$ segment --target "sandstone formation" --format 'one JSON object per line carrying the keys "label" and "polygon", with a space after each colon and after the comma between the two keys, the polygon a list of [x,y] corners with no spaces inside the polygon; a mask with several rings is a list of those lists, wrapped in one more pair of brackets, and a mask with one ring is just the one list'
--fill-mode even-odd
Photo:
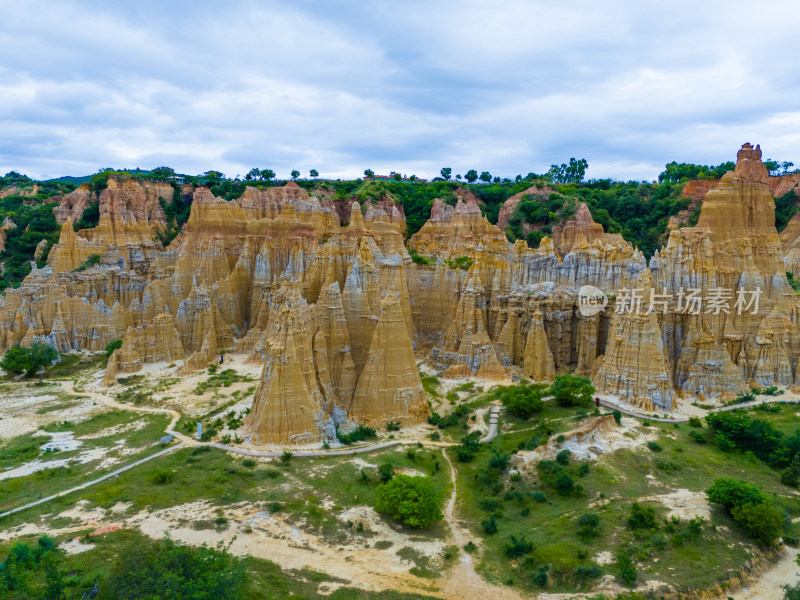
{"label": "sandstone formation", "polygon": [[59,202],[58,206],[54,207],[54,212],[56,219],[59,224],[63,224],[68,220],[75,222],[79,221],[88,204],[97,199],[89,184],[83,184],[70,193],[62,197]]}
{"label": "sandstone formation", "polygon": [[[112,339],[124,340],[109,362],[105,382],[113,386],[118,373],[133,372],[149,361],[177,362],[183,374],[204,369],[222,350],[241,353],[264,366],[245,428],[256,443],[336,443],[336,435],[364,423],[380,429],[388,422],[422,423],[429,410],[416,364],[425,359],[446,377],[477,377],[496,382],[516,375],[543,382],[563,373],[589,374],[598,390],[649,411],[667,411],[691,396],[711,399],[744,391],[750,384],[787,386],[797,383],[800,308],[783,272],[793,269],[800,219],[794,220],[780,238],[775,228],[770,182],[757,147],[743,146],[736,167],[706,194],[697,227],[673,229],[666,245],[650,260],[620,236],[605,233],[584,204],[534,250],[521,241],[509,243],[503,231],[485,218],[474,195],[461,190],[454,206],[435,199],[428,222],[406,242],[403,209],[387,197],[363,204],[307,192],[295,184],[266,188],[246,187],[241,197],[228,201],[215,197],[207,187],[183,188],[112,178],[99,198],[100,222],[96,228],[73,232],[81,203],[93,200],[86,189],[54,208],[63,220],[60,239],[49,251],[46,268],[34,268],[18,289],[8,289],[0,302],[0,349],[44,339],[64,352],[81,349],[100,352]],[[179,193],[192,198],[191,212],[179,235],[164,249],[155,234],[165,226],[164,208]],[[578,297],[583,286],[593,286],[611,296],[607,307],[585,315]],[[685,309],[692,289],[707,302],[697,314]],[[760,288],[758,310],[737,311],[734,302],[751,300]],[[723,287],[729,303],[724,310],[706,310]],[[639,289],[641,310],[625,310],[630,291]],[[506,220],[516,205],[509,199]]]}

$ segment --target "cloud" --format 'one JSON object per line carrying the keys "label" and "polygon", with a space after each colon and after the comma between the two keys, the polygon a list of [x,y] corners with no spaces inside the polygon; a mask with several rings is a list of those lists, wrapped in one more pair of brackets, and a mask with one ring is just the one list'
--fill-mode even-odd
{"label": "cloud", "polygon": [[0,171],[19,170],[36,177],[91,173],[105,166],[151,168],[165,163],[189,174],[217,168],[230,176],[269,166],[285,177],[293,167],[333,177],[357,177],[368,167],[433,177],[444,164],[462,173],[473,167],[503,176],[540,172],[573,156],[589,159],[589,177],[653,179],[669,160],[716,163],[732,159],[741,142],[761,143],[767,156],[798,162],[799,85],[791,61],[800,17],[789,2],[777,2],[770,12],[747,1],[672,2],[664,5],[624,1],[503,1],[365,2],[352,0],[277,2],[233,1],[224,6],[208,1],[105,3],[94,0],[57,2],[32,0],[6,5],[0,32]]}

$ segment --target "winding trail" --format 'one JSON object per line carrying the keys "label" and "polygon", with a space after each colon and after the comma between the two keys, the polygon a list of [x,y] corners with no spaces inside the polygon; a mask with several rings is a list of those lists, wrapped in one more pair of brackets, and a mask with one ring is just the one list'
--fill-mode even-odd
{"label": "winding trail", "polygon": [[442,592],[448,597],[469,600],[520,600],[524,597],[514,588],[494,585],[488,582],[476,572],[474,566],[473,555],[464,551],[463,546],[472,539],[472,535],[461,523],[457,518],[455,512],[457,500],[457,474],[455,468],[446,451],[442,451],[443,455],[448,464],[453,488],[445,508],[445,521],[450,525],[453,541],[459,548],[459,559],[457,564],[449,571],[446,579],[442,581]]}
{"label": "winding trail", "polygon": [[[615,410],[619,410],[622,414],[635,418],[646,420],[668,423],[679,423],[688,422],[689,417],[679,417],[671,418],[655,417],[634,411],[601,399],[600,404],[601,406]],[[706,412],[712,413],[723,412],[765,404],[773,403],[794,404],[800,404],[800,400],[783,399],[776,397],[769,397],[762,400],[757,400],[710,409]]]}

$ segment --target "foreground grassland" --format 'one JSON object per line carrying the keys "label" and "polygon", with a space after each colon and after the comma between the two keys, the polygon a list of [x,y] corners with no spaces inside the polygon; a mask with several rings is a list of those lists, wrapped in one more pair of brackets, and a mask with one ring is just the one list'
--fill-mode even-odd
{"label": "foreground grassland", "polygon": [[[800,494],[780,481],[779,472],[751,455],[718,450],[709,429],[622,417],[623,447],[584,459],[574,453],[560,467],[572,479],[573,491],[564,494],[536,470],[540,456],[521,460],[548,443],[558,451],[563,443],[560,436],[599,414],[591,407],[563,407],[550,400],[527,421],[503,411],[499,435],[463,463],[459,450],[470,431],[486,432],[490,405],[497,397],[485,386],[469,383],[450,388],[429,374],[422,380],[439,420],[416,431],[380,431],[377,441],[401,440],[397,446],[353,455],[269,458],[248,457],[193,443],[88,488],[0,519],[0,561],[14,539],[33,540],[43,532],[51,532],[59,543],[86,543],[81,553],[64,555],[67,580],[66,598],[77,598],[93,584],[104,581],[115,558],[124,557],[127,548],[178,529],[190,544],[252,540],[261,554],[240,546],[238,553],[260,555],[247,559],[247,598],[316,597],[325,593],[334,598],[409,598],[442,593],[450,579],[463,576],[461,559],[469,552],[475,569],[489,582],[484,593],[499,589],[522,593],[619,591],[649,583],[659,594],[712,588],[739,575],[744,564],[765,551],[744,535],[723,508],[708,503],[704,492],[716,478],[730,477],[754,483],[785,513],[784,539],[793,544],[799,533],[791,520],[800,514]],[[173,416],[143,411],[149,407],[178,409],[178,431],[192,432],[197,422],[232,434],[255,387],[252,376],[233,370],[205,373],[188,381],[161,374],[129,377],[108,399],[126,406],[103,405],[92,382],[99,364],[94,358],[69,358],[70,370],[42,382],[1,382],[0,394],[31,394],[34,400],[38,429],[0,442],[0,475],[51,460],[64,464],[0,481],[0,511],[76,486],[162,449],[159,440]],[[374,510],[387,464],[394,473],[430,477],[445,517],[423,531],[409,528]],[[404,575],[408,594],[359,592],[358,569],[350,579],[291,566],[314,565],[316,557],[338,560],[338,567],[360,552],[378,572]],[[789,436],[798,428],[797,407],[782,405],[752,414]],[[655,510],[657,528],[632,531],[627,522],[636,501]],[[67,440],[81,445],[58,451],[42,451],[44,444]],[[84,411],[75,420],[61,417],[77,407]],[[591,531],[581,527],[588,515],[597,522]],[[271,548],[283,552],[281,560],[269,561]],[[456,510],[447,510],[452,493]]]}
{"label": "foreground grassland", "polygon": [[[717,477],[731,477],[752,482],[771,496],[790,518],[800,514],[800,494],[780,483],[777,471],[759,461],[741,454],[721,452],[710,443],[697,443],[691,436],[688,424],[637,424],[636,431],[651,438],[652,451],[645,443],[634,449],[621,449],[602,456],[596,461],[570,461],[569,472],[585,490],[585,497],[564,496],[539,479],[534,469],[522,473],[522,477],[505,475],[492,482],[483,477],[491,457],[538,445],[546,431],[557,437],[560,432],[577,427],[581,418],[565,418],[563,409],[548,406],[535,421],[536,429],[502,434],[471,463],[461,463],[458,472],[459,511],[475,536],[486,546],[479,568],[490,580],[519,586],[533,591],[542,589],[541,583],[556,591],[587,589],[601,576],[609,573],[619,578],[618,553],[628,551],[638,571],[638,582],[657,579],[679,592],[707,588],[738,575],[743,564],[755,554],[756,546],[742,535],[730,517],[717,505],[705,506],[705,491]],[[685,497],[709,513],[698,538],[682,539],[689,519],[665,526],[670,498],[663,498],[678,490],[686,490]],[[637,536],[626,524],[634,500],[653,507],[660,526],[658,530]],[[768,416],[774,425],[788,433],[797,429],[796,407],[786,406]],[[505,550],[512,536],[532,542],[533,552],[520,559],[509,559]],[[599,534],[590,536],[580,534],[578,519],[588,512],[599,516]],[[494,517],[498,532],[488,535],[482,524]],[[790,525],[789,532],[796,536],[796,526]],[[522,428],[520,423],[514,423],[511,429]],[[547,579],[535,576],[546,571]]]}

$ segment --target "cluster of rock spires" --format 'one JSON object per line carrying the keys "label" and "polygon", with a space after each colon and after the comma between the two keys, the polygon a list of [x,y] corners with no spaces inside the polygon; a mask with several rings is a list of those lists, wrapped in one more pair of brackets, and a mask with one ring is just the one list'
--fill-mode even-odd
{"label": "cluster of rock spires", "polygon": [[[227,202],[204,188],[183,188],[194,197],[190,217],[180,235],[165,249],[154,234],[166,224],[159,200],[172,201],[172,186],[111,179],[100,197],[100,224],[94,229],[73,232],[72,222],[90,199],[80,187],[55,209],[65,225],[44,269],[34,269],[18,289],[8,290],[0,303],[0,347],[43,339],[62,350],[102,351],[110,341],[122,338],[122,347],[111,357],[104,381],[112,386],[118,373],[137,371],[146,362],[183,360],[184,373],[205,368],[222,349],[244,353],[263,363],[263,373],[245,426],[259,443],[307,443],[329,440],[361,423],[381,427],[387,422],[421,423],[429,412],[416,361],[424,357],[450,377],[472,376],[499,381],[513,374],[543,382],[568,371],[590,376],[598,390],[647,409],[669,411],[682,396],[710,398],[738,393],[750,384],[787,386],[796,383],[800,341],[798,301],[784,273],[795,262],[800,219],[780,238],[775,228],[774,204],[760,150],[747,144],[739,151],[737,166],[706,197],[697,226],[672,230],[667,245],[649,261],[619,235],[604,233],[585,205],[537,249],[507,241],[505,234],[483,217],[474,197],[466,193],[454,207],[436,199],[428,222],[405,243],[403,208],[387,200],[361,207],[353,201],[345,216],[326,194],[308,194],[295,184],[265,189],[248,187],[240,198]],[[728,310],[687,312],[680,303],[689,289],[706,298],[723,287],[732,298]],[[604,311],[584,315],[579,306],[579,288],[589,284],[612,297]],[[623,295],[641,289],[644,309],[651,299],[670,297],[655,310],[624,310]],[[736,313],[734,300],[761,288],[758,309]],[[76,271],[93,253],[103,256],[96,265]]]}

